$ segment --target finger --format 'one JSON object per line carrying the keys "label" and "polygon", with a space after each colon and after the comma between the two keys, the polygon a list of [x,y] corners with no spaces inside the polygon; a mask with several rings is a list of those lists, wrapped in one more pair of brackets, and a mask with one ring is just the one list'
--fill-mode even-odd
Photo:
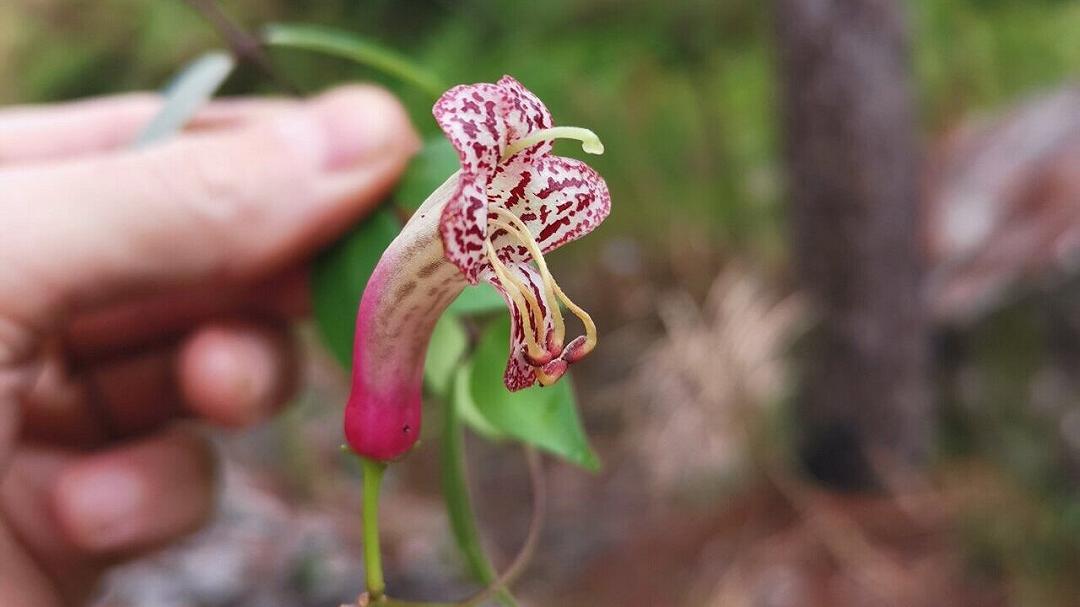
{"label": "finger", "polygon": [[95,408],[106,422],[111,436],[130,436],[148,432],[179,416],[195,415],[219,425],[236,428],[250,425],[268,418],[283,405],[296,387],[298,363],[293,340],[286,324],[272,321],[222,320],[201,327],[182,340],[178,348],[149,352],[90,370],[88,379]]}
{"label": "finger", "polygon": [[[105,564],[88,558],[57,526],[52,505],[54,487],[61,472],[77,458],[71,453],[23,445],[15,454],[9,472],[0,484],[0,519],[7,522],[15,546],[0,550],[21,552],[27,560],[33,562],[33,568],[25,570],[18,585],[46,590],[55,597],[42,605],[74,604],[87,595]],[[5,581],[9,571],[0,568],[4,575],[0,579]],[[18,596],[9,593],[0,594],[5,597]],[[36,583],[32,579],[41,576]]]}
{"label": "finger", "polygon": [[0,208],[5,216],[0,252],[9,270],[0,277],[0,304],[27,323],[57,317],[64,311],[106,302],[119,296],[213,279],[247,281],[270,273],[336,234],[379,200],[419,144],[400,105],[386,93],[369,87],[352,87],[327,94],[294,112],[233,132],[187,137],[147,150],[81,160],[48,167],[0,171]]}
{"label": "finger", "polygon": [[155,430],[179,417],[197,416],[224,427],[241,427],[265,420],[285,404],[297,385],[298,363],[293,336],[284,322],[267,319],[259,323],[249,320],[220,320],[200,327],[174,347],[165,345],[87,368],[76,374],[69,373],[58,356],[49,358],[32,393],[24,402],[23,436],[28,440],[86,448],[120,437],[129,437]]}
{"label": "finger", "polygon": [[0,574],[0,597],[16,597],[18,607],[58,607],[63,604],[61,597],[57,594],[48,577],[38,569],[37,565],[15,538],[10,530],[0,520]]}
{"label": "finger", "polygon": [[124,358],[111,360],[87,369],[74,371],[66,366],[62,356],[50,355],[43,364],[41,372],[32,390],[23,400],[21,406],[23,416],[21,434],[23,440],[81,448],[95,447],[115,439],[144,433],[158,429],[182,413],[175,370],[175,347],[162,346],[156,349],[136,352]]}
{"label": "finger", "polygon": [[21,413],[20,438],[24,441],[66,445],[72,448],[87,448],[104,443],[109,437],[105,422],[96,407],[92,405],[91,392],[84,377],[73,375],[56,342],[49,344],[44,351],[35,383],[14,408]]}
{"label": "finger", "polygon": [[65,537],[73,544],[87,553],[103,554],[125,552],[152,547],[194,531],[206,521],[213,509],[215,490],[215,467],[211,448],[205,440],[189,430],[174,430],[139,442],[74,461],[59,474],[52,496],[52,510]]}
{"label": "finger", "polygon": [[[14,447],[21,422],[20,410],[17,404],[19,399],[29,391],[33,374],[39,370],[34,362],[23,363],[23,368],[7,369],[0,367],[0,479],[2,479],[5,469],[5,464],[8,460]],[[0,350],[0,360],[4,356]]]}
{"label": "finger", "polygon": [[[159,95],[151,93],[135,93],[118,96],[48,105],[18,107],[0,110],[0,164],[39,162],[121,148],[130,145],[161,108],[163,101]],[[295,107],[296,102],[280,99],[226,99],[212,102],[199,112],[187,129],[221,128],[268,117],[287,108]]]}
{"label": "finger", "polygon": [[136,93],[112,97],[44,106],[14,107],[0,111],[0,164],[46,160],[75,154],[120,147],[128,144],[162,106],[158,95],[147,93]]}
{"label": "finger", "polygon": [[230,128],[271,118],[287,110],[294,110],[300,107],[300,101],[294,99],[278,98],[220,98],[208,104],[197,113],[185,127],[184,131],[193,131]]}
{"label": "finger", "polygon": [[87,403],[92,415],[96,415],[109,437],[129,437],[147,433],[162,427],[166,422],[180,415],[183,410],[178,390],[178,383],[175,371],[175,355],[172,348],[163,348],[105,364],[88,371],[86,378],[88,396]]}
{"label": "finger", "polygon": [[267,419],[283,405],[293,393],[297,384],[298,368],[294,339],[285,325],[274,327],[242,321],[231,321],[203,327],[182,344],[177,357],[177,366],[181,391],[188,410],[203,418],[226,427],[243,427]]}
{"label": "finger", "polygon": [[308,275],[305,269],[294,269],[252,285],[238,284],[205,285],[153,295],[82,315],[70,322],[64,342],[67,354],[77,362],[98,360],[172,340],[188,332],[196,326],[211,319],[240,315],[288,319],[301,318],[310,312]]}

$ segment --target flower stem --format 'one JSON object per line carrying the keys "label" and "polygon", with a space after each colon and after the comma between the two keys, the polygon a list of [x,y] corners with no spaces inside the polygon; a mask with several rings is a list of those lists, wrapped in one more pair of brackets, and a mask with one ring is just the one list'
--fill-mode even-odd
{"label": "flower stem", "polygon": [[366,585],[369,596],[374,601],[382,600],[385,590],[385,584],[383,574],[379,536],[378,517],[378,505],[381,482],[386,468],[386,464],[361,456],[361,461],[363,473],[363,502],[362,507],[364,554]]}
{"label": "flower stem", "polygon": [[528,565],[539,541],[545,515],[546,492],[541,457],[531,445],[523,444],[524,450],[529,468],[533,499],[533,513],[525,542],[514,560],[505,572],[485,589],[466,600],[458,603],[458,607],[477,607],[486,601],[497,592],[503,591],[513,583]]}
{"label": "flower stem", "polygon": [[[454,397],[445,399],[441,458],[443,490],[452,531],[473,577],[487,585],[492,584],[498,577],[481,544],[466,477],[466,466],[462,425]],[[515,599],[505,587],[498,588],[500,602],[506,607],[518,607]],[[468,381],[467,367],[459,367],[455,377],[455,390],[460,389],[463,382]]]}
{"label": "flower stem", "polygon": [[347,31],[314,25],[272,24],[265,28],[263,38],[266,44],[315,51],[346,59],[382,72],[413,86],[437,99],[448,87],[436,75],[408,57]]}
{"label": "flower stem", "polygon": [[365,568],[367,592],[358,600],[357,605],[377,607],[477,607],[497,595],[502,600],[514,601],[507,589],[526,568],[538,542],[545,514],[545,486],[540,455],[530,445],[524,445],[533,491],[533,515],[524,545],[507,570],[486,588],[466,599],[454,603],[438,602],[418,602],[396,599],[386,596],[381,561],[378,528],[378,500],[381,483],[387,464],[360,456],[363,474],[363,519]]}

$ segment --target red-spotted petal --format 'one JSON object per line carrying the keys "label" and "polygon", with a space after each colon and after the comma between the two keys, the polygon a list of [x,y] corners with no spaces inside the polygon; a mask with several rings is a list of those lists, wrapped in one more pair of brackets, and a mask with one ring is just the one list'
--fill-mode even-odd
{"label": "red-spotted petal", "polygon": [[463,272],[470,283],[476,283],[478,271],[483,260],[487,226],[487,183],[497,167],[501,152],[507,143],[508,131],[504,117],[503,88],[495,84],[481,83],[454,87],[441,96],[433,108],[434,117],[458,153],[461,165],[457,194],[448,202],[441,216],[440,230],[447,258]]}
{"label": "red-spotted petal", "polygon": [[[504,383],[511,392],[532,386],[536,379],[535,372],[537,367],[549,362],[550,358],[559,355],[558,351],[549,351],[543,360],[530,360],[526,343],[526,333],[528,329],[524,317],[530,311],[519,309],[489,266],[481,275],[482,279],[492,284],[502,295],[507,305],[511,319],[511,336],[508,360],[504,375]],[[537,271],[527,264],[509,263],[508,268],[518,280],[531,289],[539,305],[538,313],[542,320],[539,327],[532,323],[534,340],[545,348],[552,344],[553,328],[553,320],[550,307],[554,302],[546,302],[542,279]],[[531,322],[535,324],[535,316]]]}
{"label": "red-spotted petal", "polygon": [[[508,143],[522,138],[532,132],[552,127],[552,116],[542,101],[511,76],[504,76],[498,83],[503,93],[504,117],[508,132]],[[551,141],[543,141],[517,154],[520,155],[536,156],[550,154],[552,147]]]}
{"label": "red-spotted petal", "polygon": [[486,176],[490,174],[498,163],[502,151],[508,143],[508,130],[504,117],[504,89],[498,85],[486,83],[455,86],[442,95],[433,107],[433,116],[458,153],[464,173]]}
{"label": "red-spotted petal", "polygon": [[[582,161],[555,156],[544,156],[528,162],[516,158],[499,169],[488,187],[488,199],[516,215],[528,228],[544,253],[551,251],[590,232],[606,218],[610,211],[610,195],[606,184],[600,175]],[[524,261],[529,257],[526,249],[516,240],[505,234],[499,234],[492,240],[498,250],[514,261]]]}
{"label": "red-spotted petal", "polygon": [[460,269],[470,284],[475,284],[478,280],[478,272],[487,265],[484,244],[487,238],[488,204],[486,189],[486,182],[466,173],[462,173],[458,177],[459,181],[457,193],[449,200],[443,210],[440,218],[439,229],[443,244],[445,257]]}

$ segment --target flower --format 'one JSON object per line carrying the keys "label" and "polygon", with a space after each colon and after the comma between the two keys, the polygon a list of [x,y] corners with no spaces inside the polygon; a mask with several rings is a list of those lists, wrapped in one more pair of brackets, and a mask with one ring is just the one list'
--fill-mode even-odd
{"label": "flower", "polygon": [[[433,107],[434,117],[458,152],[462,167],[424,202],[381,258],[363,294],[357,318],[352,388],[346,409],[345,432],[349,444],[358,454],[384,461],[403,455],[415,442],[419,433],[423,366],[428,342],[438,317],[466,285],[488,282],[502,294],[512,322],[510,353],[503,381],[509,390],[519,390],[535,384],[550,385],[597,345],[596,328],[590,316],[568,298],[550,273],[543,255],[592,231],[610,211],[610,196],[604,180],[582,161],[551,155],[553,139],[577,138],[586,152],[602,154],[603,146],[593,132],[578,127],[552,127],[551,115],[541,101],[514,79],[506,75],[497,84],[460,85],[446,92]],[[585,333],[566,342],[566,327],[559,302],[582,321]]]}

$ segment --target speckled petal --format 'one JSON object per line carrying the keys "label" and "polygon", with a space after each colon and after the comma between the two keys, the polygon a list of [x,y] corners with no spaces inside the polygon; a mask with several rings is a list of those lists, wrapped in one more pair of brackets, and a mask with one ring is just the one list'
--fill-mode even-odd
{"label": "speckled petal", "polygon": [[[500,168],[488,187],[488,199],[515,214],[527,226],[545,254],[590,232],[606,218],[610,211],[610,196],[606,183],[596,172],[581,161],[555,156],[546,156],[527,162],[516,159]],[[498,250],[513,261],[523,261],[529,258],[527,250],[514,239],[504,234],[499,234],[492,240]]]}
{"label": "speckled petal", "polygon": [[[504,76],[498,83],[502,90],[503,95],[504,117],[508,132],[508,141],[513,141],[521,138],[534,131],[545,129],[553,126],[551,114],[539,98],[511,76]],[[549,141],[544,141],[524,150],[516,155],[534,157],[549,154],[553,144]]]}
{"label": "speckled petal", "polygon": [[484,243],[487,238],[488,210],[488,201],[485,184],[475,179],[469,179],[468,175],[461,173],[458,178],[459,184],[455,194],[442,210],[439,226],[439,231],[443,244],[446,258],[460,269],[470,284],[477,284],[479,271],[487,264],[484,252]]}
{"label": "speckled petal", "polygon": [[[511,339],[508,360],[504,375],[504,383],[509,390],[516,391],[529,387],[536,382],[535,370],[559,354],[558,350],[550,351],[543,360],[529,360],[525,336],[526,326],[523,315],[527,312],[518,308],[508,293],[490,269],[486,269],[482,274],[482,279],[491,283],[502,295],[507,305],[511,319]],[[551,313],[551,304],[546,299],[542,279],[537,271],[527,264],[516,263],[508,266],[517,278],[524,284],[530,287],[540,305],[540,311],[543,321],[539,331],[534,327],[534,335],[538,343],[546,347],[551,344],[553,336],[553,319]]]}
{"label": "speckled petal", "polygon": [[497,84],[481,83],[454,87],[441,96],[434,106],[432,112],[437,122],[458,153],[464,173],[486,175],[491,173],[499,160],[502,149],[508,144],[510,134],[504,116],[504,89]]}
{"label": "speckled petal", "polygon": [[443,95],[432,108],[434,117],[458,153],[461,165],[458,181],[458,191],[443,211],[440,230],[448,259],[462,271],[470,283],[476,283],[487,228],[486,191],[488,181],[498,165],[501,152],[507,144],[509,135],[504,116],[504,90],[498,84],[481,83],[454,87]]}

